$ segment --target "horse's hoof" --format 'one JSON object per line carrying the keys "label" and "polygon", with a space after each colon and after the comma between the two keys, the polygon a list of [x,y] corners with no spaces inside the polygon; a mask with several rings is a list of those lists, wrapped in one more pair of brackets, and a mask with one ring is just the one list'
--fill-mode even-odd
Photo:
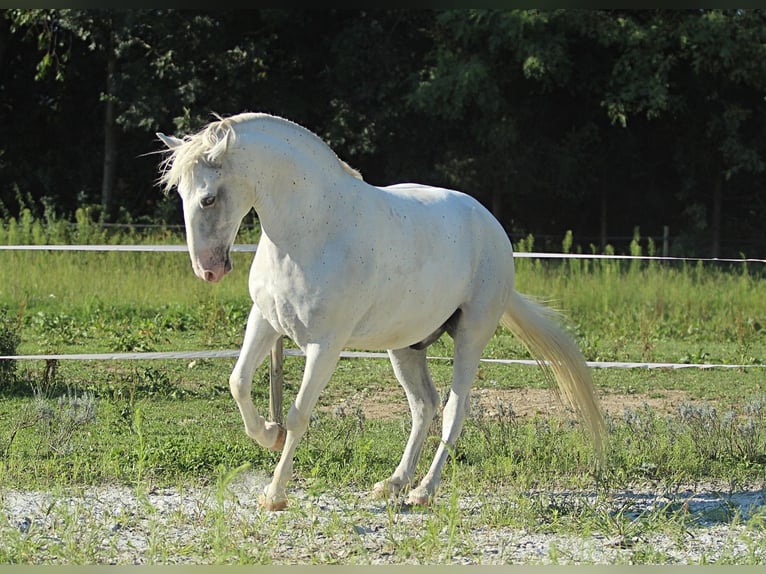
{"label": "horse's hoof", "polygon": [[287,505],[287,499],[277,500],[271,499],[264,494],[260,495],[258,500],[261,507],[268,511],[282,511],[286,509]]}
{"label": "horse's hoof", "polygon": [[429,506],[431,502],[432,498],[425,489],[419,488],[410,491],[407,497],[407,504],[414,506]]}
{"label": "horse's hoof", "polygon": [[284,446],[286,438],[286,432],[285,428],[281,425],[277,425],[278,431],[276,440],[274,444],[270,449],[276,451],[281,451]]}

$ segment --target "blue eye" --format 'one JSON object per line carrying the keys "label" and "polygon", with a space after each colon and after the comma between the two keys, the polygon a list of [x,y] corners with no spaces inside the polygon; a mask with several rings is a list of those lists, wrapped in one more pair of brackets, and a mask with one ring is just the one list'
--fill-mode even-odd
{"label": "blue eye", "polygon": [[203,196],[200,200],[200,206],[203,208],[207,208],[213,206],[217,198],[213,195],[205,195],[207,196]]}

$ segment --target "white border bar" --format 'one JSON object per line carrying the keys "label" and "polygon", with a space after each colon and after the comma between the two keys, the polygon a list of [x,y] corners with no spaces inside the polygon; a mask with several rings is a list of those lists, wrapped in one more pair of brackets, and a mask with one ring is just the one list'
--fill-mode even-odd
{"label": "white border bar", "polygon": [[[0,245],[0,251],[72,251],[95,252],[188,252],[188,248],[185,244],[169,245],[114,245],[106,244],[78,245],[63,244],[59,245]],[[598,259],[621,260],[686,261],[722,262],[737,263],[766,263],[766,259],[752,258],[709,258],[617,255],[599,254],[539,252],[514,252],[515,258],[568,259]],[[231,249],[234,252],[255,252],[258,244],[234,244]]]}

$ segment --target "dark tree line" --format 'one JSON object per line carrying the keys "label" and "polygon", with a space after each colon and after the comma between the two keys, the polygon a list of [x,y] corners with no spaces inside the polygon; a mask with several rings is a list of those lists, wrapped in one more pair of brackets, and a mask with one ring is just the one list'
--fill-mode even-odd
{"label": "dark tree line", "polygon": [[643,235],[657,236],[669,225],[678,254],[762,256],[766,250],[764,172],[766,165],[766,13],[761,10],[522,10],[435,9],[347,10],[8,9],[0,11],[0,208],[4,217],[16,217],[21,207],[31,207],[41,217],[70,217],[79,206],[93,206],[92,213],[106,221],[181,221],[175,198],[166,198],[154,184],[157,176],[156,131],[181,134],[197,129],[218,115],[261,110],[287,117],[318,133],[371,183],[380,185],[410,180],[454,187],[475,195],[494,212],[510,233],[561,237],[568,228],[585,248],[617,236],[631,237],[637,225]]}

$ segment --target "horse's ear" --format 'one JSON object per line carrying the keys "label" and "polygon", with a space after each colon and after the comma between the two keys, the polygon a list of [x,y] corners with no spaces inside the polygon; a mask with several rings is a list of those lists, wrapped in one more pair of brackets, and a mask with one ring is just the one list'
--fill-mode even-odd
{"label": "horse's ear", "polygon": [[173,136],[168,136],[162,133],[158,132],[157,131],[156,135],[168,148],[172,150],[180,146],[184,143],[183,140]]}

